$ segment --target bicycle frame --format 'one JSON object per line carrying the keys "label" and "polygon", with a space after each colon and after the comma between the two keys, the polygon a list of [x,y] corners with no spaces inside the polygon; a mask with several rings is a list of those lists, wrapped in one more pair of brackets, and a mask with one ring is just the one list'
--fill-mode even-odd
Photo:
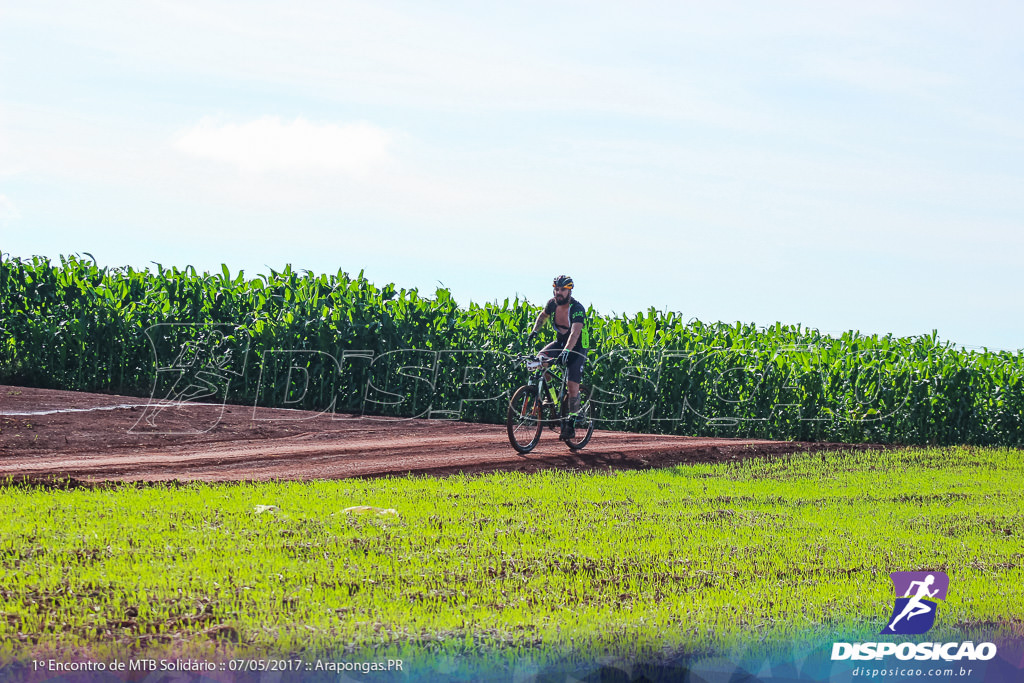
{"label": "bicycle frame", "polygon": [[532,451],[539,441],[544,426],[561,431],[559,438],[574,452],[586,446],[594,431],[594,423],[590,416],[589,390],[581,385],[582,411],[568,416],[568,370],[557,359],[539,353],[533,356],[520,356],[514,359],[515,364],[526,364],[526,369],[532,373],[528,381],[517,389],[510,398],[505,427],[512,445],[521,455]]}
{"label": "bicycle frame", "polygon": [[[561,405],[566,395],[567,387],[567,370],[558,365],[555,358],[540,360],[533,355],[519,358],[526,362],[528,367],[532,363],[538,363],[539,367],[534,372],[527,384],[533,386],[537,386],[537,396],[539,400],[550,399],[556,410],[556,414],[561,415]],[[557,393],[551,379],[557,379],[560,386]]]}

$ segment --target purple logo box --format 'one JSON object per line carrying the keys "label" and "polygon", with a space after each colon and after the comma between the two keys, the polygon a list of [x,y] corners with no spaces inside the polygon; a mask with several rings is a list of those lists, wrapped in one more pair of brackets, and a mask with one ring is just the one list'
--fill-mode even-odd
{"label": "purple logo box", "polygon": [[949,584],[949,577],[942,571],[926,571],[924,572],[894,572],[890,574],[895,590],[896,598],[910,597],[911,593],[910,587],[913,582],[925,582],[934,596],[925,599],[946,600]]}

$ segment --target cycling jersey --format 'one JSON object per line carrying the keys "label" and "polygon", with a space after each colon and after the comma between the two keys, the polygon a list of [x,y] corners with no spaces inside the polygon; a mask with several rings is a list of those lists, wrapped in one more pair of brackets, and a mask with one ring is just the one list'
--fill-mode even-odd
{"label": "cycling jersey", "polygon": [[549,316],[556,333],[557,343],[563,348],[569,339],[572,323],[582,323],[583,327],[580,336],[572,350],[586,355],[586,350],[589,345],[589,331],[587,326],[586,307],[570,296],[568,316],[569,326],[565,327],[559,325],[556,319],[556,310],[558,305],[554,297],[547,302],[544,311]]}

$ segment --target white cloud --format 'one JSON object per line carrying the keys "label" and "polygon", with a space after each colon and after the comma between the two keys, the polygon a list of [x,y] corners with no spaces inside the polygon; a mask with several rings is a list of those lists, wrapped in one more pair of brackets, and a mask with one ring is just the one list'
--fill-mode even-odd
{"label": "white cloud", "polygon": [[393,138],[387,131],[367,123],[313,123],[301,117],[287,123],[276,117],[267,116],[244,123],[225,123],[212,118],[205,118],[197,125],[181,133],[174,143],[178,150],[195,157],[233,165],[245,173],[286,172],[337,172],[360,179],[390,161],[389,148]]}

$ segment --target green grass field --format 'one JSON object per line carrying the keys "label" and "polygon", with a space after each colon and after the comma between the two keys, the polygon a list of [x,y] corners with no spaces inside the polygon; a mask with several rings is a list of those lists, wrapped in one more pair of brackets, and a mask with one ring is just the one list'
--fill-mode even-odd
{"label": "green grass field", "polygon": [[[659,653],[719,651],[745,642],[784,643],[826,635],[848,639],[877,635],[893,607],[892,571],[938,569],[950,575],[950,592],[929,639],[968,639],[972,633],[1024,633],[1024,502],[1024,451],[946,447],[941,449],[815,455],[630,473],[461,476],[264,484],[62,490],[0,486],[0,664],[12,664],[42,653],[111,657],[135,652],[317,656],[342,651],[535,654],[565,652],[652,657]],[[397,508],[399,516],[345,514],[353,504]],[[259,505],[278,506],[257,514]]]}

